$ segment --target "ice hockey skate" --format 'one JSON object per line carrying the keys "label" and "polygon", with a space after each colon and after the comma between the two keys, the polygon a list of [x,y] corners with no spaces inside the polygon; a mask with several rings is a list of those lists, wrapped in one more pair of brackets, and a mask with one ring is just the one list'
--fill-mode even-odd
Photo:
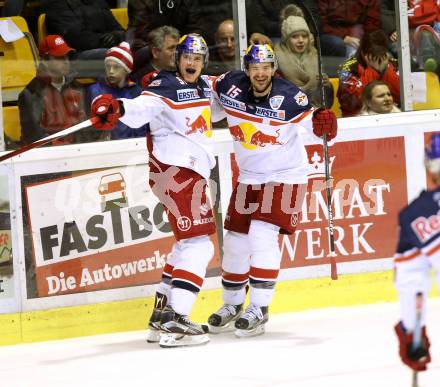
{"label": "ice hockey skate", "polygon": [[160,321],[162,309],[157,309],[155,308],[151,317],[148,324],[148,328],[146,340],[149,343],[155,343],[159,342],[160,338]]}
{"label": "ice hockey skate", "polygon": [[241,316],[243,308],[242,309],[242,304],[238,305],[224,304],[219,310],[211,315],[208,320],[209,332],[215,334],[232,331],[235,329],[234,326],[235,321]]}
{"label": "ice hockey skate", "polygon": [[263,334],[265,331],[265,324],[268,320],[269,317],[268,312],[268,307],[260,307],[251,303],[246,309],[242,315],[236,320],[235,325],[235,335],[238,337],[251,337]]}
{"label": "ice hockey skate", "polygon": [[159,345],[164,348],[195,346],[205,344],[209,341],[208,333],[209,329],[207,325],[195,323],[190,320],[188,316],[176,313],[169,305],[162,311],[160,327],[161,331]]}
{"label": "ice hockey skate", "polygon": [[148,324],[148,328],[146,340],[149,343],[155,343],[159,342],[160,338],[160,328],[161,314],[167,302],[167,298],[166,295],[160,293],[156,293],[155,304],[150,318]]}

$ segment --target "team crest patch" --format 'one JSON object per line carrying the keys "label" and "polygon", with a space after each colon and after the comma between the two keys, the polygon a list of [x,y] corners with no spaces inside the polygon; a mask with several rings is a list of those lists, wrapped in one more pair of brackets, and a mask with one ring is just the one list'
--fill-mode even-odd
{"label": "team crest patch", "polygon": [[303,106],[309,105],[308,104],[308,99],[306,94],[301,91],[299,91],[295,96],[294,98],[298,105]]}
{"label": "team crest patch", "polygon": [[281,105],[284,99],[284,96],[275,96],[270,98],[269,103],[272,109],[277,110]]}
{"label": "team crest patch", "polygon": [[156,79],[158,80],[154,80],[148,85],[151,87],[155,87],[160,86],[161,82],[161,79]]}

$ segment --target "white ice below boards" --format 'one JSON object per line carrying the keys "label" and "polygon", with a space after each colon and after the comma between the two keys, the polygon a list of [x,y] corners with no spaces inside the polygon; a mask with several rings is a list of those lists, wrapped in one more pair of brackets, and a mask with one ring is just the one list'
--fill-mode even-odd
{"label": "white ice below boards", "polygon": [[[296,313],[271,315],[264,335],[253,338],[236,338],[232,332],[211,336],[211,342],[204,346],[188,348],[162,349],[157,345],[145,343],[145,331],[106,335],[6,347],[0,347],[0,385],[7,387],[141,387],[151,386],[226,387],[402,387],[411,386],[411,371],[400,363],[393,326],[398,317],[398,304],[391,303],[345,308],[325,309]],[[428,332],[432,343],[431,352],[433,360],[428,371],[419,375],[420,387],[440,387],[440,299],[429,299]]]}

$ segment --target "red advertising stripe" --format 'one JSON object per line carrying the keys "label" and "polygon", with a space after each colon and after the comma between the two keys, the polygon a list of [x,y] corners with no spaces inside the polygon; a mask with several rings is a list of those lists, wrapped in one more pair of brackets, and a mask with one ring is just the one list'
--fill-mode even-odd
{"label": "red advertising stripe", "polygon": [[191,282],[200,287],[203,285],[203,278],[200,277],[193,273],[180,269],[175,269],[173,272],[173,280],[178,279],[185,280],[183,281]]}
{"label": "red advertising stripe", "polygon": [[[85,292],[100,290],[143,285],[160,282],[162,270],[167,267],[165,261],[171,252],[175,240],[173,236],[158,239],[112,250],[39,267],[35,268],[37,283],[38,297],[42,297]],[[218,244],[217,239],[213,238],[216,253],[208,268],[218,268],[220,264]],[[190,280],[198,284],[204,280],[197,277],[198,281]],[[167,270],[171,267],[169,264]]]}

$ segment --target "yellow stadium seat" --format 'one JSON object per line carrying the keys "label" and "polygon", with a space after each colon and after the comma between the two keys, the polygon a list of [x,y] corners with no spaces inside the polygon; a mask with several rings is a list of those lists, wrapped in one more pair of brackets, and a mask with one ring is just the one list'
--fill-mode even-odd
{"label": "yellow stadium seat", "polygon": [[122,27],[126,30],[128,26],[128,15],[127,8],[112,8],[111,11],[116,20],[117,20]]}
{"label": "yellow stadium seat", "polygon": [[21,135],[21,129],[19,111],[18,106],[7,106],[2,108],[3,118],[3,127],[5,135],[11,140],[16,142],[20,141]]}
{"label": "yellow stadium seat", "polygon": [[422,103],[413,103],[413,110],[421,110],[436,109],[440,108],[440,89],[439,80],[437,74],[430,72],[426,72],[426,102]]}
{"label": "yellow stadium seat", "polygon": [[40,44],[43,39],[47,36],[47,34],[45,22],[46,14],[44,13],[39,15],[37,24],[38,36],[38,44]]}
{"label": "yellow stadium seat", "polygon": [[337,99],[337,94],[339,83],[339,78],[329,78],[329,80],[331,83],[333,87],[334,91],[334,101],[332,106],[331,109],[335,114],[338,117],[342,117],[342,114],[338,98]]}
{"label": "yellow stadium seat", "polygon": [[3,101],[14,101],[18,99],[19,92],[35,77],[38,60],[38,54],[34,39],[30,33],[25,19],[18,17],[0,18],[0,20],[11,19],[26,36],[13,42],[7,43],[0,37],[0,52],[4,53],[0,60],[1,85]]}

